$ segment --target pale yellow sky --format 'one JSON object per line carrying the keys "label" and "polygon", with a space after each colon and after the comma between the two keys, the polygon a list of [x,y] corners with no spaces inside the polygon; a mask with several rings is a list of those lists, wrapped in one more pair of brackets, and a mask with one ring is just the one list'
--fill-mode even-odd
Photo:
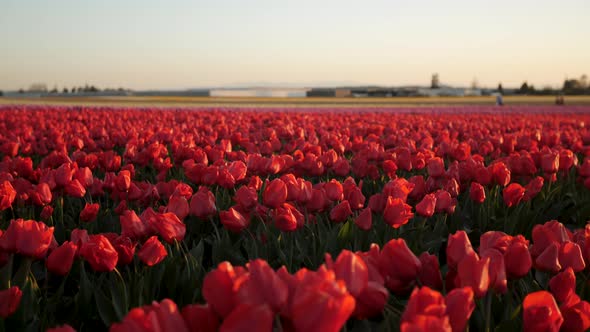
{"label": "pale yellow sky", "polygon": [[581,0],[547,1],[469,1],[465,0],[369,1],[246,1],[230,0],[208,1],[106,1],[91,3],[69,0],[39,2],[31,0],[2,0],[0,14],[0,41],[2,46],[0,66],[0,89],[9,90],[28,87],[34,81],[57,87],[91,84],[101,87],[126,87],[136,89],[177,89],[245,83],[283,83],[304,85],[346,83],[393,85],[428,84],[432,73],[438,72],[443,83],[468,86],[475,77],[480,85],[494,87],[501,81],[505,86],[519,86],[525,79],[537,87],[548,85],[560,87],[564,78],[590,74],[590,23],[590,2]]}

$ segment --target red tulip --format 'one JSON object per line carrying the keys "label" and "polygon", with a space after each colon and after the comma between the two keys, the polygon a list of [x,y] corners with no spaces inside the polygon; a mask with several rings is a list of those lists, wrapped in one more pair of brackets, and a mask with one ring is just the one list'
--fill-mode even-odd
{"label": "red tulip", "polygon": [[423,197],[423,198],[416,206],[416,212],[420,215],[428,218],[432,216],[434,214],[436,205],[436,196],[433,194],[428,194]]}
{"label": "red tulip", "polygon": [[205,305],[189,304],[182,309],[182,315],[185,322],[190,332],[216,332],[218,329],[220,324],[219,319],[211,308],[206,304]]}
{"label": "red tulip", "polygon": [[232,265],[228,262],[222,262],[213,270],[206,275],[204,279],[202,288],[203,296],[212,309],[218,316],[223,318],[229,315],[236,305],[236,289],[234,289],[234,281],[236,278],[236,273]]}
{"label": "red tulip", "polygon": [[182,196],[178,195],[174,195],[170,197],[170,198],[165,211],[173,213],[177,216],[180,221],[184,220],[188,216],[189,212],[189,204],[186,198]]}
{"label": "red tulip", "polygon": [[406,242],[402,239],[392,239],[384,246],[379,257],[379,269],[384,277],[387,288],[396,293],[403,293],[411,287],[416,279],[421,268],[421,262],[407,246]]}
{"label": "red tulip", "polygon": [[111,243],[117,252],[118,256],[118,260],[117,265],[124,266],[130,264],[133,260],[135,252],[136,244],[132,242],[130,238],[126,236],[119,236]]}
{"label": "red tulip", "polygon": [[110,332],[141,331],[164,331],[189,332],[188,328],[175,303],[168,299],[164,299],[159,303],[155,301],[151,304],[138,308],[132,309],[124,318],[120,323],[113,324],[110,328]]}
{"label": "red tulip", "polygon": [[250,223],[250,219],[244,216],[233,207],[226,211],[220,211],[219,215],[221,223],[225,227],[229,230],[235,233],[239,233],[243,230],[249,227]]}
{"label": "red tulip", "polygon": [[347,291],[344,283],[340,281],[336,282],[333,274],[317,271],[319,272],[310,272],[306,274],[293,291],[293,295],[290,308],[290,315],[291,321],[297,331],[324,332],[335,332],[340,330],[344,325],[354,310],[355,304],[355,299]]}
{"label": "red tulip", "polygon": [[372,225],[372,214],[371,210],[368,206],[367,208],[363,209],[359,215],[355,219],[355,224],[361,229],[366,231],[371,229]]}
{"label": "red tulip", "polygon": [[6,210],[7,209],[11,207],[16,197],[16,193],[17,193],[9,181],[5,180],[0,185],[0,211]]}
{"label": "red tulip", "polygon": [[501,252],[492,248],[484,251],[481,255],[481,259],[490,258],[489,269],[489,283],[490,287],[494,289],[498,293],[504,294],[507,290],[507,281],[505,265],[504,261],[504,257]]}
{"label": "red tulip", "polygon": [[46,330],[46,332],[76,332],[76,330],[74,328],[67,324],[63,325],[52,328]]}
{"label": "red tulip", "polygon": [[100,207],[99,203],[95,203],[91,204],[87,203],[86,204],[84,208],[80,213],[80,221],[85,222],[91,222],[95,220],[98,214]]}
{"label": "red tulip", "polygon": [[121,170],[114,180],[115,186],[117,190],[122,192],[126,192],[130,189],[131,183],[131,174],[129,170]]}
{"label": "red tulip", "polygon": [[556,173],[559,169],[559,160],[560,162],[559,154],[555,152],[549,152],[551,153],[546,153],[542,155],[541,156],[541,167],[544,173]]}
{"label": "red tulip", "polygon": [[470,317],[475,308],[474,295],[472,288],[468,287],[457,288],[450,291],[445,297],[445,302],[447,306],[446,313],[449,317],[451,327],[453,331],[465,331],[465,328]]}
{"label": "red tulip", "polygon": [[200,187],[198,191],[192,197],[190,203],[190,214],[200,218],[204,218],[213,215],[217,212],[215,195],[206,187]]}
{"label": "red tulip", "polygon": [[421,264],[421,268],[419,272],[418,277],[422,285],[438,290],[442,289],[442,278],[438,258],[434,255],[424,252],[419,257]]}
{"label": "red tulip", "polygon": [[401,331],[451,331],[448,315],[446,315],[446,307],[444,298],[440,293],[427,287],[415,288],[411,295],[401,319]]}
{"label": "red tulip", "polygon": [[38,222],[31,220],[16,219],[18,220],[12,220],[7,230],[2,235],[0,238],[0,248],[9,252],[14,252],[37,259],[44,257],[46,254],[53,238],[54,227],[48,227],[42,222]]}
{"label": "red tulip", "polygon": [[461,287],[471,287],[473,290],[476,297],[479,298],[483,297],[487,293],[490,283],[489,274],[490,258],[478,258],[477,254],[473,252],[465,257],[459,262],[457,271],[458,271],[459,282]]}
{"label": "red tulip", "polygon": [[561,307],[561,311],[564,321],[561,327],[560,331],[587,331],[590,327],[590,304],[586,301],[578,301],[576,304],[562,308]]}
{"label": "red tulip", "polygon": [[258,331],[263,332],[271,332],[273,329],[273,313],[267,305],[253,305],[244,303],[236,307],[224,320],[219,329],[220,332]]}
{"label": "red tulip", "polygon": [[532,266],[532,259],[527,244],[523,242],[514,241],[507,249],[504,255],[504,258],[507,275],[511,278],[519,278],[525,276],[530,270]]}
{"label": "red tulip", "polygon": [[20,300],[23,295],[23,293],[18,286],[13,286],[8,289],[2,290],[0,292],[0,317],[6,318],[14,313],[20,304]]}
{"label": "red tulip", "polygon": [[324,184],[324,189],[329,200],[334,201],[338,201],[342,200],[344,196],[343,187],[341,183],[338,181],[333,179],[329,182]]}
{"label": "red tulip", "polygon": [[132,239],[140,239],[148,235],[148,226],[136,215],[135,211],[129,210],[125,210],[119,217],[120,222],[121,226],[121,235],[126,236]]}
{"label": "red tulip", "polygon": [[86,193],[86,188],[76,179],[75,179],[71,181],[65,186],[65,191],[67,195],[72,196],[70,197],[80,198],[84,197]]}
{"label": "red tulip", "polygon": [[273,213],[275,224],[276,227],[282,231],[288,232],[289,231],[293,231],[297,229],[298,225],[297,219],[290,208],[284,206],[289,204],[285,203],[283,207],[276,208]]}
{"label": "red tulip", "polygon": [[544,184],[544,180],[543,177],[538,176],[534,178],[525,186],[525,193],[523,197],[523,201],[527,202],[536,197],[538,193],[542,190]]}
{"label": "red tulip", "polygon": [[485,200],[486,196],[484,187],[480,184],[476,182],[472,182],[471,184],[470,191],[470,199],[474,202],[480,204],[482,204]]}
{"label": "red tulip", "polygon": [[157,264],[161,262],[168,254],[166,249],[158,239],[157,236],[152,236],[143,244],[137,255],[142,262],[148,266],[152,266]]}
{"label": "red tulip", "polygon": [[346,221],[348,217],[352,214],[352,211],[349,203],[346,199],[333,208],[330,212],[330,220],[336,223],[340,223]]}
{"label": "red tulip", "polygon": [[118,259],[118,254],[108,239],[103,235],[90,235],[88,241],[83,244],[80,250],[81,255],[90,265],[93,270],[99,272],[110,272],[116,267]]}
{"label": "red tulip", "polygon": [[360,257],[348,250],[343,250],[333,264],[332,268],[335,273],[336,279],[343,280],[346,284],[348,290],[355,298],[360,296],[360,295],[368,285],[369,278],[367,265]]}
{"label": "red tulip", "polygon": [[75,243],[66,241],[60,246],[51,252],[47,259],[46,264],[48,271],[52,273],[57,275],[62,276],[66,275],[70,271],[78,248]]}
{"label": "red tulip", "polygon": [[389,197],[386,204],[383,217],[384,221],[389,225],[395,228],[399,228],[401,226],[405,224],[413,217],[413,213],[411,211],[411,206],[403,202],[401,199]]}
{"label": "red tulip", "polygon": [[186,227],[184,223],[173,213],[167,212],[169,213],[156,214],[155,218],[149,218],[148,223],[149,227],[157,232],[167,243],[172,244],[176,241],[183,241],[186,231]]}
{"label": "red tulip", "polygon": [[457,231],[455,234],[449,235],[447,243],[446,253],[448,266],[454,269],[456,269],[458,265],[463,258],[474,253],[471,243],[465,231]]}
{"label": "red tulip", "polygon": [[428,174],[433,177],[440,177],[444,175],[445,173],[445,169],[444,162],[441,158],[437,157],[435,157],[428,160],[427,165]]}
{"label": "red tulip", "polygon": [[280,179],[274,179],[268,183],[263,193],[263,203],[267,206],[271,208],[276,208],[286,202],[287,196],[287,187],[284,182]]}
{"label": "red tulip", "polygon": [[576,288],[576,278],[573,270],[570,266],[567,269],[551,278],[549,283],[549,287],[553,295],[558,302],[567,302],[570,297],[575,296]]}
{"label": "red tulip", "polygon": [[258,202],[258,195],[255,189],[251,187],[245,186],[241,186],[236,192],[234,199],[237,204],[245,210],[248,211],[255,207]]}
{"label": "red tulip", "polygon": [[256,259],[247,264],[248,272],[240,281],[240,285],[236,297],[238,303],[254,305],[268,305],[274,313],[278,313],[284,310],[287,303],[289,293],[288,286],[264,260]]}
{"label": "red tulip", "polygon": [[521,184],[516,183],[512,183],[505,188],[504,187],[503,194],[503,199],[508,208],[516,205],[523,199],[525,192],[525,188],[520,185]]}
{"label": "red tulip", "polygon": [[534,331],[558,331],[563,322],[563,318],[553,296],[548,291],[536,291],[538,292],[529,293],[525,298],[523,302],[523,316],[524,330],[525,332]]}

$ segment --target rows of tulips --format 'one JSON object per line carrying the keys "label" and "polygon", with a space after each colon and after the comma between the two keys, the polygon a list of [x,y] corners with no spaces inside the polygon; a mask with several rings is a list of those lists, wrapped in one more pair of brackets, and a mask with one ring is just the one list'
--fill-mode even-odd
{"label": "rows of tulips", "polygon": [[389,330],[546,330],[583,331],[590,327],[586,265],[590,264],[590,228],[585,226],[590,217],[590,132],[585,127],[587,109],[519,108],[508,109],[478,108],[350,111],[338,110],[187,110],[76,108],[9,106],[0,110],[0,330],[79,330],[147,331],[284,330],[288,331]]}

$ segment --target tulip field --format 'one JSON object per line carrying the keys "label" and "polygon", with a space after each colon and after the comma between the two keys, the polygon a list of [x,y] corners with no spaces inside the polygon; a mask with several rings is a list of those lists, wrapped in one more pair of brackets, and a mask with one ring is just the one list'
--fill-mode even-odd
{"label": "tulip field", "polygon": [[280,109],[276,108],[167,108],[47,106],[0,105],[0,331],[151,331],[155,332],[260,331],[587,331],[590,327],[590,106],[463,106],[449,107]]}

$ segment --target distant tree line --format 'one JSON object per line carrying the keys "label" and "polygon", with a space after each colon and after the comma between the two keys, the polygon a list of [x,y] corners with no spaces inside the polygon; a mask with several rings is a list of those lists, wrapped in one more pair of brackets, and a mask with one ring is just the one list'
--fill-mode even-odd
{"label": "distant tree line", "polygon": [[93,85],[89,85],[87,84],[83,86],[75,86],[69,89],[65,87],[60,91],[56,85],[49,91],[44,85],[38,84],[34,84],[28,89],[30,90],[19,89],[18,93],[24,94],[26,92],[40,92],[52,94],[56,94],[60,93],[64,94],[89,93],[95,93],[103,91],[106,92],[124,92],[130,90],[121,87],[119,88],[109,88],[101,89]]}
{"label": "distant tree line", "polygon": [[[553,95],[557,94],[572,95],[590,95],[590,85],[588,81],[588,77],[586,75],[582,75],[579,79],[565,79],[563,85],[561,89],[554,89],[550,87],[545,87],[541,89],[537,89],[531,84],[525,81],[515,92],[516,94],[525,95]],[[501,87],[501,83],[497,89],[500,90]]]}

